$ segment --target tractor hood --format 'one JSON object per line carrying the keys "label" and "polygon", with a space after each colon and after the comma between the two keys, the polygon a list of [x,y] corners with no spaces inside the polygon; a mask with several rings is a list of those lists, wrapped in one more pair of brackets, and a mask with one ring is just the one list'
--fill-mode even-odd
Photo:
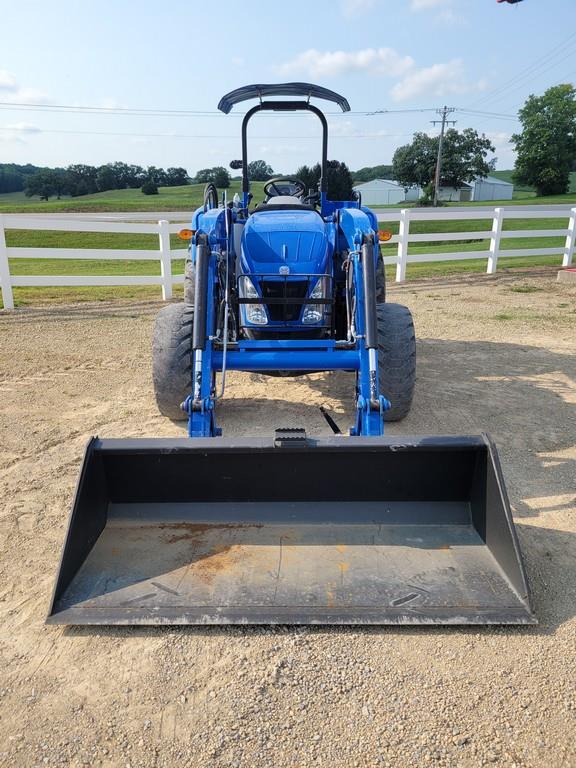
{"label": "tractor hood", "polygon": [[328,253],[328,242],[325,223],[319,214],[312,210],[292,211],[271,210],[254,212],[245,224],[242,240],[242,270],[247,273],[266,274],[278,274],[280,267],[288,267],[291,274],[322,274],[326,272]]}

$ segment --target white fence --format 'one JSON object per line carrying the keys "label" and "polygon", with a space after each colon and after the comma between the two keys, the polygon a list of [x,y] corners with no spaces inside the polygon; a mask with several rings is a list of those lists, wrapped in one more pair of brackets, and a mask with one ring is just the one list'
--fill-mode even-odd
{"label": "white fence", "polygon": [[[183,224],[168,220],[188,221],[191,215],[184,213],[172,213],[155,222],[141,220],[150,214],[125,214],[74,215],[58,214],[0,214],[0,286],[5,310],[14,308],[13,287],[48,286],[118,286],[161,285],[162,300],[171,299],[173,285],[184,281],[183,274],[173,275],[172,260],[186,257],[187,248],[171,249],[170,235],[177,232]],[[389,242],[397,245],[397,254],[384,257],[385,264],[396,264],[396,282],[405,281],[407,265],[413,263],[481,259],[486,259],[488,274],[496,273],[499,257],[523,257],[549,255],[562,256],[562,264],[566,267],[572,264],[576,241],[576,209],[522,208],[513,209],[495,208],[445,209],[423,209],[387,210],[376,213],[380,222],[399,222],[399,234],[393,236]],[[6,229],[143,234],[157,234],[158,248],[149,250],[117,249],[8,247],[4,233]],[[160,275],[117,275],[103,276],[69,275],[11,275],[9,259],[29,259],[147,260],[160,262]],[[482,220],[493,218],[491,230],[480,231],[410,234],[411,222]],[[410,243],[489,240],[489,250],[436,253],[410,253]],[[561,237],[566,238],[564,247],[501,250],[501,240],[505,238]],[[561,229],[523,230],[502,230],[505,219],[540,219],[544,218],[565,219],[568,227]]]}
{"label": "white fence", "polygon": [[[118,286],[161,285],[162,300],[171,300],[173,284],[184,282],[184,274],[174,275],[172,271],[172,260],[186,258],[188,248],[171,249],[170,235],[182,229],[183,223],[172,223],[165,218],[155,222],[104,220],[95,217],[84,220],[74,216],[50,215],[0,214],[0,285],[5,310],[14,308],[12,287],[95,286]],[[12,247],[6,246],[6,229],[57,231],[96,232],[126,234],[156,234],[158,238],[158,249],[134,249],[48,248]],[[10,273],[9,259],[139,260],[160,261],[160,275],[100,275],[96,276],[78,275],[63,276],[59,275],[14,275]],[[132,218],[133,214],[123,214],[127,218]],[[190,219],[186,214],[180,214],[183,218]]]}
{"label": "white fence", "polygon": [[[576,208],[569,209],[529,208],[523,209],[519,206],[514,209],[494,208],[445,209],[406,209],[399,211],[378,211],[377,216],[379,222],[399,222],[399,234],[392,237],[389,242],[397,245],[397,253],[393,256],[385,256],[384,263],[396,265],[396,282],[403,282],[406,278],[406,269],[408,263],[486,259],[488,275],[496,273],[499,257],[522,257],[556,255],[562,257],[562,265],[566,267],[572,264],[576,243]],[[413,222],[486,220],[492,219],[492,228],[488,231],[447,232],[411,234],[409,225]],[[467,251],[436,253],[409,253],[410,243],[428,243],[454,241],[473,241],[489,240],[489,249],[482,251]],[[524,248],[509,250],[501,249],[501,240],[511,238],[541,238],[545,237],[566,237],[564,247],[544,248]],[[567,227],[562,229],[503,230],[504,219],[551,219],[566,219]]]}

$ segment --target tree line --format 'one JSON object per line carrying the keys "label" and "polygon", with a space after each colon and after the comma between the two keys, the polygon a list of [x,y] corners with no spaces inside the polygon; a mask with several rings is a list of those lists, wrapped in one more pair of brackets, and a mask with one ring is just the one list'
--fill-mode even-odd
{"label": "tree line", "polygon": [[[20,183],[19,190],[23,189],[27,196],[37,196],[44,200],[54,196],[58,198],[64,195],[75,197],[106,191],[124,189],[141,189],[146,194],[156,194],[159,186],[178,186],[190,183],[187,170],[181,167],[160,168],[153,166],[145,167],[119,162],[114,162],[99,166],[94,166],[83,164],[74,164],[64,168],[39,168],[32,166],[24,166],[35,170],[20,175],[24,176]],[[4,177],[8,179],[7,183],[13,187],[18,185],[14,178],[14,172],[4,166],[0,166],[0,183]],[[4,190],[0,184],[0,191],[20,191],[13,188]]]}

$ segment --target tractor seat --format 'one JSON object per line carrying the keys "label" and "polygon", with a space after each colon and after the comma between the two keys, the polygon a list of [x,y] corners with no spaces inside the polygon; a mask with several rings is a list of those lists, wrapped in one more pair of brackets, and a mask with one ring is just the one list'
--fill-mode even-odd
{"label": "tractor seat", "polygon": [[295,205],[299,206],[302,204],[300,198],[296,196],[290,195],[278,195],[270,198],[265,204],[268,205]]}

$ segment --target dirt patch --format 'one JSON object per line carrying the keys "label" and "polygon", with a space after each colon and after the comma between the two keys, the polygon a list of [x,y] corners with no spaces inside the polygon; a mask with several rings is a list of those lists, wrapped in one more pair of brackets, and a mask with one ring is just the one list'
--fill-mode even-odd
{"label": "dirt patch", "polygon": [[[534,628],[338,629],[316,628],[59,628],[43,626],[85,441],[92,435],[124,437],[184,435],[184,427],[164,420],[156,412],[150,381],[150,339],[158,304],[118,302],[21,310],[0,317],[0,766],[243,766],[460,766],[576,766],[576,567],[576,287],[556,283],[556,269],[530,273],[428,280],[389,289],[390,300],[408,304],[414,312],[418,337],[418,380],[413,413],[401,424],[390,425],[390,434],[490,432],[498,445],[541,626]],[[286,379],[230,373],[226,397],[217,414],[226,435],[272,435],[276,426],[305,426],[310,434],[331,434],[319,406],[324,406],[344,432],[353,421],[353,379],[341,372]]]}

